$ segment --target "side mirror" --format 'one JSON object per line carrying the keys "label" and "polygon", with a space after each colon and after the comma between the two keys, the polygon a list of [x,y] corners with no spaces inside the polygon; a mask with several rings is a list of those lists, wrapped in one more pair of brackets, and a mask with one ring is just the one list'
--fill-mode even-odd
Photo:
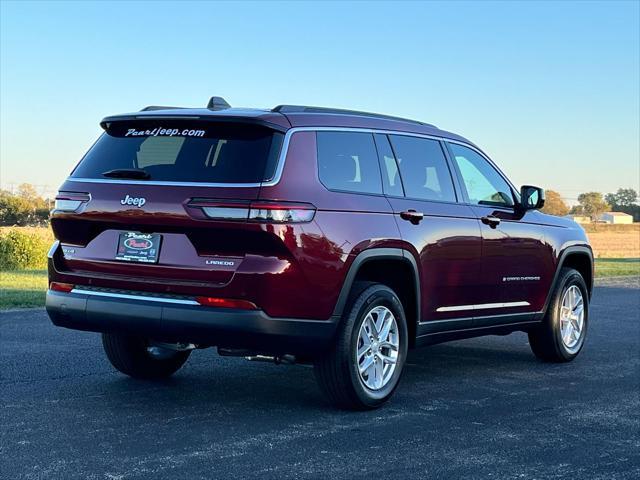
{"label": "side mirror", "polygon": [[545,202],[545,194],[543,189],[535,186],[527,185],[521,186],[521,203],[520,205],[523,210],[527,210],[540,209],[544,206]]}

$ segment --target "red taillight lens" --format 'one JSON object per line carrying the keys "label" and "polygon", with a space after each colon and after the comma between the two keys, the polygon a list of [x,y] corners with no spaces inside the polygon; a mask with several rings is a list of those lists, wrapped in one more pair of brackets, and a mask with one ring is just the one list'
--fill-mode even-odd
{"label": "red taillight lens", "polygon": [[60,292],[67,293],[71,292],[74,288],[74,285],[72,284],[57,282],[51,282],[49,286],[50,290]]}
{"label": "red taillight lens", "polygon": [[206,199],[194,199],[187,206],[194,208],[200,208],[207,218],[214,220],[239,221],[265,223],[304,223],[312,221],[315,215],[316,209],[313,205],[307,203],[291,202],[256,201],[222,201]]}
{"label": "red taillight lens", "polygon": [[248,310],[257,310],[258,308],[255,304],[249,301],[244,300],[230,299],[211,297],[196,297],[196,300],[200,305],[212,307],[226,308],[230,308]]}

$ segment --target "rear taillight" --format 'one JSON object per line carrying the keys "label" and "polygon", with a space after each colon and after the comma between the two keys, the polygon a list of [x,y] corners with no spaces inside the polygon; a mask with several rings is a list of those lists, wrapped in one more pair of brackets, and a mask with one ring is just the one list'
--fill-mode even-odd
{"label": "rear taillight", "polygon": [[278,223],[303,223],[312,221],[314,217],[316,209],[313,205],[304,203],[272,202],[259,201],[251,203],[248,220],[252,221]]}
{"label": "rear taillight", "polygon": [[87,193],[65,192],[59,192],[55,199],[55,204],[54,209],[59,211],[66,212],[74,212],[78,210],[82,205],[90,200],[90,195]]}
{"label": "rear taillight", "polygon": [[194,208],[200,208],[208,219],[217,220],[275,223],[305,223],[313,220],[316,210],[314,206],[308,203],[292,202],[259,201],[245,202],[223,201],[203,199],[194,199],[187,206]]}
{"label": "rear taillight", "polygon": [[74,285],[72,284],[57,282],[51,282],[49,286],[50,290],[60,292],[67,293],[71,292],[74,288]]}
{"label": "rear taillight", "polygon": [[230,299],[211,297],[196,297],[196,301],[201,305],[211,307],[229,308],[249,310],[257,310],[257,306],[253,303],[249,301],[243,300],[234,299]]}

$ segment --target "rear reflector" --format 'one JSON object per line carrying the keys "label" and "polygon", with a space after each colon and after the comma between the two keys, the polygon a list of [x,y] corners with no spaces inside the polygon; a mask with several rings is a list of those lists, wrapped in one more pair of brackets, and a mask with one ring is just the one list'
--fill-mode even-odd
{"label": "rear reflector", "polygon": [[257,306],[253,303],[249,301],[244,300],[230,299],[211,297],[196,297],[196,300],[200,305],[212,307],[227,308],[239,309],[248,310],[257,310]]}
{"label": "rear reflector", "polygon": [[71,292],[74,288],[74,285],[72,284],[56,282],[51,282],[49,286],[50,290],[60,292],[67,293]]}
{"label": "rear reflector", "polygon": [[206,217],[213,220],[240,221],[264,223],[304,223],[312,221],[315,215],[316,209],[313,205],[306,203],[290,202],[257,201],[247,202],[239,202],[210,199],[194,199],[187,205],[190,207],[201,208]]}

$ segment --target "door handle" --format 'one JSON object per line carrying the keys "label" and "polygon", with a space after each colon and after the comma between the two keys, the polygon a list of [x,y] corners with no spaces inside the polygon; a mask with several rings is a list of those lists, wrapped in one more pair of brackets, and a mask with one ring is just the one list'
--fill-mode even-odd
{"label": "door handle", "polygon": [[415,225],[419,224],[422,219],[424,218],[424,214],[421,212],[417,212],[416,210],[410,209],[409,210],[401,212],[400,215],[401,218],[410,222]]}
{"label": "door handle", "polygon": [[496,217],[492,215],[491,215],[481,217],[482,224],[488,225],[492,228],[496,228],[500,223],[501,222],[500,218]]}

